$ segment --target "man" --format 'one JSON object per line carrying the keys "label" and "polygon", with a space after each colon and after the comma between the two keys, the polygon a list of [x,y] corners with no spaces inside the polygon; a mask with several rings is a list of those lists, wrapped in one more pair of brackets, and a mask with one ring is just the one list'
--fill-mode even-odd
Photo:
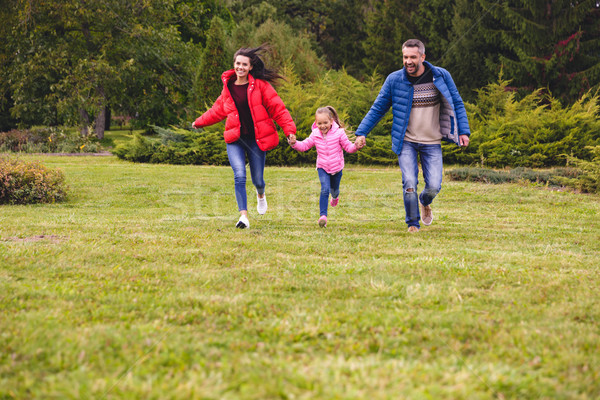
{"label": "man", "polygon": [[[392,131],[392,149],[398,156],[399,165],[402,173],[403,195],[408,232],[414,233],[419,231],[421,218],[424,225],[429,225],[433,222],[432,202],[441,189],[443,171],[441,141],[446,140],[461,146],[468,146],[470,131],[465,107],[451,76],[445,69],[437,67],[425,61],[425,48],[423,43],[416,39],[409,39],[402,46],[404,68],[389,75],[385,81],[376,100],[355,133],[357,137],[355,143],[359,149],[366,144],[366,136],[372,130],[391,107],[393,116]],[[417,195],[418,173],[418,156],[420,156],[426,188]],[[422,217],[419,211],[419,202],[422,210]]]}

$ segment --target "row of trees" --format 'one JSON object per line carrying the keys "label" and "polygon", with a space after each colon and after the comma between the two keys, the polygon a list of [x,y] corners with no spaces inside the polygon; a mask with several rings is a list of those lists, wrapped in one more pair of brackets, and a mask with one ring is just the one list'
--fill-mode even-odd
{"label": "row of trees", "polygon": [[83,134],[92,126],[101,138],[111,114],[131,116],[139,126],[171,124],[190,120],[216,98],[220,89],[220,73],[231,66],[231,56],[236,48],[270,42],[273,48],[269,63],[291,70],[303,82],[316,82],[329,69],[344,69],[361,81],[371,79],[374,74],[385,75],[401,66],[401,44],[409,37],[419,37],[427,44],[427,59],[449,69],[466,99],[474,99],[476,89],[496,80],[501,69],[511,81],[511,90],[530,92],[543,87],[566,104],[572,104],[585,92],[600,83],[600,0],[277,0],[2,0],[0,12],[0,131],[16,126],[71,124],[79,125]]}

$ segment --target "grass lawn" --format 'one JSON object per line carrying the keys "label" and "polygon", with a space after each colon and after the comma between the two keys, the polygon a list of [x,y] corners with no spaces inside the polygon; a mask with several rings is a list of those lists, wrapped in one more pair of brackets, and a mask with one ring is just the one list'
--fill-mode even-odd
{"label": "grass lawn", "polygon": [[348,167],[344,172],[340,205],[330,211],[328,228],[318,229],[318,180],[314,168],[266,168],[269,212],[257,216],[255,195],[249,195],[251,229],[238,231],[232,172],[228,167],[145,165],[127,163],[112,157],[40,157],[46,166],[62,168],[71,189],[69,201],[62,204],[0,207],[0,399],[595,399],[600,398],[600,197],[519,185],[490,185],[446,181],[434,205],[435,222],[414,235],[406,233],[399,168]]}

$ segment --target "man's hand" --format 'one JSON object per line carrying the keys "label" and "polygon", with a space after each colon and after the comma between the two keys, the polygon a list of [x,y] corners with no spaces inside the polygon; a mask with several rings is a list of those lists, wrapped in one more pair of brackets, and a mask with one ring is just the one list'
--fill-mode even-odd
{"label": "man's hand", "polygon": [[289,144],[292,146],[296,143],[296,135],[292,134],[290,134],[287,138]]}
{"label": "man's hand", "polygon": [[468,135],[460,135],[459,137],[460,145],[464,147],[466,147],[469,145],[470,139]]}
{"label": "man's hand", "polygon": [[365,136],[357,136],[355,140],[355,145],[359,150],[363,148],[366,144],[366,140]]}

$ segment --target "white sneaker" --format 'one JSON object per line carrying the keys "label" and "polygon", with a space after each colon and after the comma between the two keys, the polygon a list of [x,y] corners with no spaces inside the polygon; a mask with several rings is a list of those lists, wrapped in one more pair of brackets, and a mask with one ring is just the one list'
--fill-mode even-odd
{"label": "white sneaker", "polygon": [[266,213],[268,207],[266,197],[266,195],[265,194],[262,198],[258,197],[258,193],[257,195],[257,210],[260,215],[262,215]]}
{"label": "white sneaker", "polygon": [[249,222],[248,218],[244,215],[241,215],[236,225],[236,228],[242,229],[249,228]]}

